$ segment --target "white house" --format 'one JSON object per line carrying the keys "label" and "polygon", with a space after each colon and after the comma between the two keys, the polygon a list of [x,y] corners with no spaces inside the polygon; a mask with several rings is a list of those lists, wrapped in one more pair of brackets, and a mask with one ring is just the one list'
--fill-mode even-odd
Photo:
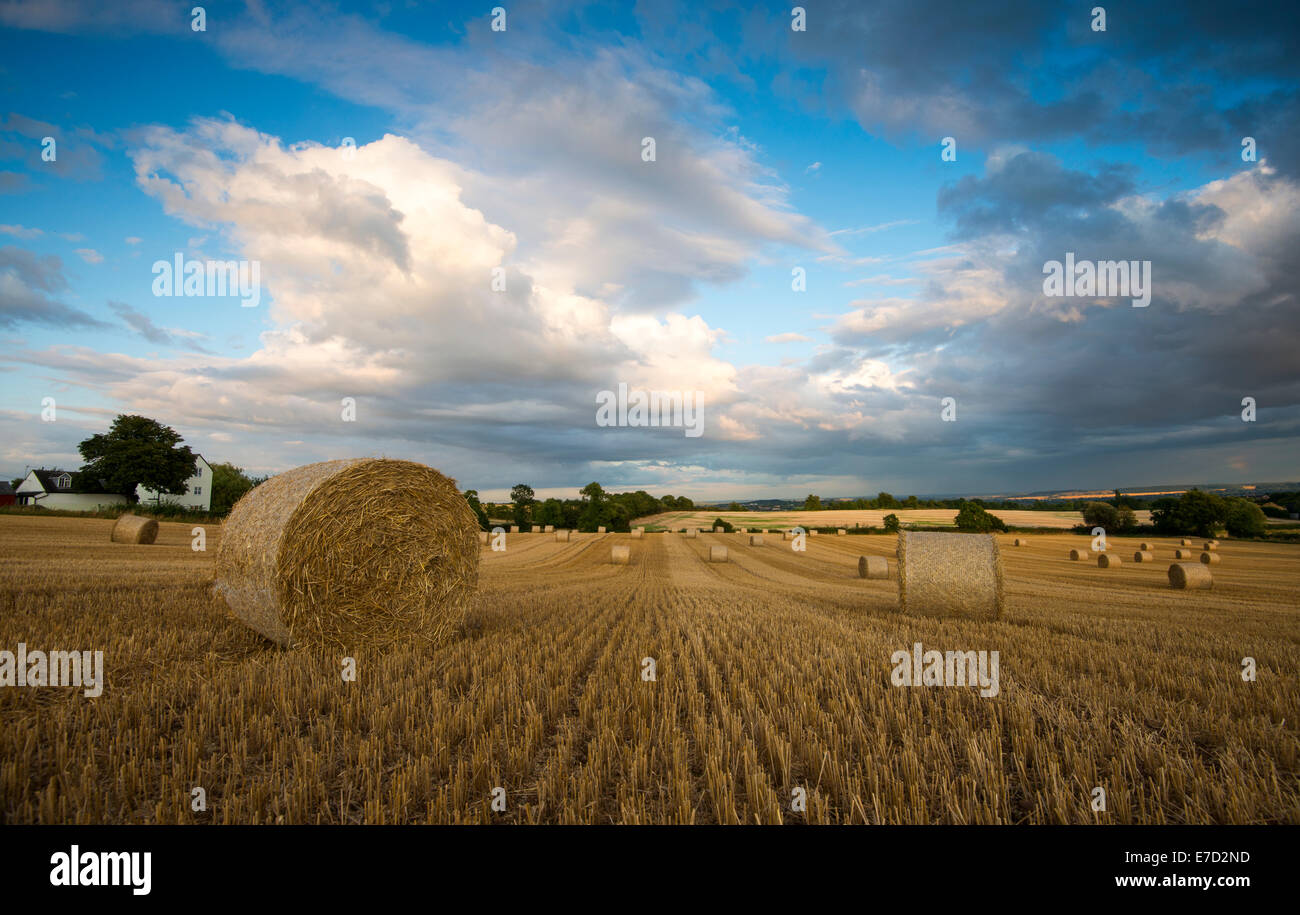
{"label": "white house", "polygon": [[186,492],[182,495],[160,494],[141,485],[137,487],[137,497],[141,504],[163,502],[172,502],[197,511],[210,511],[213,477],[213,470],[200,453],[196,457],[196,471],[194,476],[187,481]]}
{"label": "white house", "polygon": [[86,479],[84,475],[60,470],[40,470],[31,470],[24,479],[15,494],[19,505],[33,505],[53,509],[80,511],[89,511],[127,503],[126,497],[120,494],[106,492],[102,482]]}

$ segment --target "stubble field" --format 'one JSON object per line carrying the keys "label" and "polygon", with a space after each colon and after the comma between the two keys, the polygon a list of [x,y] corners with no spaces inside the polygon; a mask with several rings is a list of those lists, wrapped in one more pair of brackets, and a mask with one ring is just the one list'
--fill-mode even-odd
{"label": "stubble field", "polygon": [[[456,640],[434,651],[412,645],[380,655],[355,647],[357,681],[342,681],[338,654],[277,648],[232,620],[209,594],[220,527],[208,526],[206,553],[191,550],[190,525],[166,524],[152,547],[109,543],[110,521],[0,516],[0,649],[103,650],[107,687],[98,699],[73,688],[0,688],[0,821],[8,823],[384,823],[1300,823],[1299,546],[1224,542],[1212,592],[1169,590],[1166,562],[1106,570],[1064,558],[1086,537],[1038,534],[1022,549],[1001,536],[1008,610],[998,622],[910,617],[898,613],[892,536],[814,537],[802,555],[774,538],[754,548],[741,535],[582,535],[565,544],[548,535],[511,535],[506,552],[483,551],[479,601]],[[916,643],[928,649],[1000,651],[1000,695],[987,699],[971,688],[894,687],[889,656]],[[890,581],[857,579],[858,555],[889,556]],[[613,543],[632,547],[627,567],[608,562]],[[704,562],[714,544],[729,546],[731,563]],[[1258,680],[1242,681],[1242,658],[1255,658]],[[1116,539],[1111,548],[1128,559],[1137,542]],[[1092,791],[1106,791],[1106,811],[1093,812]],[[205,791],[207,810],[192,810],[192,790]],[[642,679],[645,658],[655,659],[656,680]],[[806,794],[806,810],[791,809],[797,788]],[[1159,559],[1171,560],[1173,541],[1160,541]],[[505,811],[491,809],[497,788],[504,789]]]}

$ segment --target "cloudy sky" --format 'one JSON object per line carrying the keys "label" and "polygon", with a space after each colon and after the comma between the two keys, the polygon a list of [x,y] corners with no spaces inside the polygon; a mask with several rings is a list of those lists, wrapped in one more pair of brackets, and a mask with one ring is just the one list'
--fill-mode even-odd
{"label": "cloudy sky", "polygon": [[[494,497],[523,480],[544,494],[570,494],[587,482],[712,498],[1036,490],[1166,482],[1300,478],[1300,79],[1300,16],[1293,4],[1201,2],[1108,4],[1102,32],[1088,2],[806,2],[802,32],[787,4],[505,2],[505,30],[493,30],[493,3],[206,4],[199,32],[190,0],[0,2],[0,474],[9,479],[30,466],[78,466],[76,443],[127,411],[171,424],[203,455],[264,473],[322,459],[369,454],[421,460]],[[622,383],[633,390],[702,392],[704,431],[598,426],[596,396]],[[1151,301],[1044,294],[1044,263],[1074,258],[1151,262]],[[256,261],[260,297],[155,295],[155,262]],[[1256,400],[1256,422],[1242,422],[1243,397]],[[56,421],[42,422],[42,398],[55,398]]]}

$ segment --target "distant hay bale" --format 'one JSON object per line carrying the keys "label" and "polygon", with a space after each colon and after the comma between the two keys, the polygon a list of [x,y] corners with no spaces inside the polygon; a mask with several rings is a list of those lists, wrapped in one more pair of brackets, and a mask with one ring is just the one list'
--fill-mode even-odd
{"label": "distant hay bale", "polygon": [[1175,558],[1181,560],[1189,560],[1196,559],[1197,555],[1195,551],[1191,549],[1180,549],[1175,549]]}
{"label": "distant hay bale", "polygon": [[433,644],[446,638],[460,623],[477,587],[479,556],[475,516],[452,480],[426,465],[405,461],[368,458],[330,461],[302,466],[273,477],[246,493],[226,519],[216,560],[215,587],[238,619],[283,646],[316,645],[351,650],[422,640]]}
{"label": "distant hay bale", "polygon": [[698,530],[694,528],[690,528],[685,531],[685,537],[688,539],[695,539],[698,535]]}
{"label": "distant hay bale", "polygon": [[1134,563],[1149,563],[1154,561],[1154,553],[1148,550],[1142,550],[1134,552]]}
{"label": "distant hay bale", "polygon": [[1097,556],[1097,564],[1099,568],[1107,568],[1118,567],[1123,563],[1119,556],[1103,552]]}
{"label": "distant hay bale", "polygon": [[1071,549],[1070,554],[1070,559],[1073,561],[1084,561],[1089,558],[1089,554],[1088,550],[1075,549]]}
{"label": "distant hay bale", "polygon": [[629,564],[630,560],[630,547],[625,545],[617,545],[612,547],[611,552],[611,560],[613,564]]}
{"label": "distant hay bale", "polygon": [[606,526],[598,526],[598,534],[604,534],[608,532]]}
{"label": "distant hay bale", "polygon": [[844,529],[837,529],[836,533],[838,537],[839,536],[843,536],[847,534],[847,531]]}
{"label": "distant hay bale", "polygon": [[763,535],[759,534],[749,535],[749,546],[762,546],[764,541]]}
{"label": "distant hay bale", "polygon": [[1199,558],[1200,563],[1206,565],[1219,564],[1222,558],[1216,553],[1208,552],[1202,552]]}
{"label": "distant hay bale", "polygon": [[1142,542],[1139,547],[1140,551],[1151,551],[1157,548],[1156,547],[1155,544],[1150,542]]}
{"label": "distant hay bale", "polygon": [[545,525],[543,529],[543,533],[551,533],[556,531],[554,525]]}
{"label": "distant hay bale", "polygon": [[1180,545],[1186,547],[1190,547],[1192,544],[1192,540],[1184,538],[1180,541]]}
{"label": "distant hay bale", "polygon": [[858,563],[858,573],[860,578],[869,579],[888,579],[888,560],[883,557],[873,556],[860,556]]}
{"label": "distant hay bale", "polygon": [[728,562],[728,549],[724,546],[711,546],[709,553],[709,562]]}
{"label": "distant hay bale", "polygon": [[639,527],[631,530],[631,539],[642,539],[644,534],[644,528]]}
{"label": "distant hay bale", "polygon": [[1203,550],[1208,551],[1216,551],[1218,546],[1217,541],[1206,541],[1203,545]]}
{"label": "distant hay bale", "polygon": [[811,536],[815,536],[819,534],[818,530],[814,529],[812,529],[808,531],[808,535]]}
{"label": "distant hay bale", "polygon": [[571,542],[571,530],[564,530],[554,531],[555,541],[560,542]]}
{"label": "distant hay bale", "polygon": [[997,542],[993,535],[902,531],[898,539],[898,585],[900,609],[906,613],[988,619],[1001,617],[1004,605],[1003,579]]}
{"label": "distant hay bale", "polygon": [[713,533],[717,534],[718,533],[722,533],[726,530],[721,526],[713,526]]}
{"label": "distant hay bale", "polygon": [[783,532],[783,541],[791,541],[795,539],[796,535],[793,531],[788,530]]}
{"label": "distant hay bale", "polygon": [[158,520],[143,517],[132,514],[124,514],[118,518],[112,529],[110,537],[111,542],[142,545],[153,544],[157,538],[159,527]]}
{"label": "distant hay bale", "polygon": [[516,534],[520,532],[520,525],[511,525],[509,529],[509,533]]}
{"label": "distant hay bale", "polygon": [[1028,546],[1028,541],[1024,538],[1015,538],[1013,541],[1013,546],[1017,547]]}
{"label": "distant hay bale", "polygon": [[1176,563],[1169,566],[1168,575],[1171,589],[1211,589],[1213,585],[1213,578],[1208,566],[1197,563]]}

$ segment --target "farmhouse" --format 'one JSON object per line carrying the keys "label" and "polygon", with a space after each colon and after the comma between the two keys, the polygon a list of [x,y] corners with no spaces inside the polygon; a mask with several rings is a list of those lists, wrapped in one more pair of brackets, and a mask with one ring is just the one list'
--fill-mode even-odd
{"label": "farmhouse", "polygon": [[137,499],[142,503],[151,503],[170,502],[198,511],[210,511],[213,479],[213,470],[201,454],[195,454],[196,473],[187,482],[185,493],[181,495],[161,494],[139,485],[136,491]]}
{"label": "farmhouse", "polygon": [[19,486],[16,495],[18,504],[30,506],[78,511],[90,511],[111,506],[126,504],[127,500],[124,495],[107,492],[102,481],[91,479],[84,474],[55,469],[51,470],[39,469],[30,471]]}

